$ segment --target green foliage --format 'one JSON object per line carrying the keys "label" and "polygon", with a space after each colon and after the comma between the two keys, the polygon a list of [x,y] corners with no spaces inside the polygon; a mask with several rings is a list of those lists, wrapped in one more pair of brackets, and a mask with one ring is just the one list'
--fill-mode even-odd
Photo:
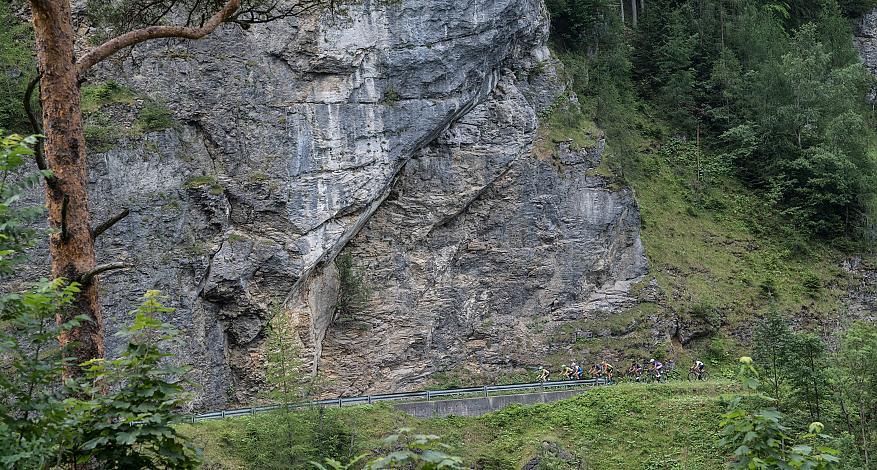
{"label": "green foliage", "polygon": [[[179,418],[174,412],[187,398],[178,379],[186,370],[164,365],[168,355],[161,350],[175,335],[173,329],[152,317],[172,311],[161,305],[157,291],[148,292],[142,305],[133,312],[134,324],[118,333],[125,347],[118,359],[96,359],[80,365],[85,375],[77,379],[63,377],[65,368],[72,366],[66,350],[59,347],[58,336],[90,320],[82,315],[60,325],[55,320],[75,299],[79,290],[77,284],[58,279],[51,281],[43,280],[20,291],[0,293],[0,397],[0,467],[21,469],[40,468],[75,468],[93,464],[103,468],[194,468],[200,461],[189,441],[179,435],[173,425]],[[26,225],[38,211],[19,205],[23,189],[44,175],[38,174],[22,178],[20,168],[33,154],[36,137],[23,138],[13,135],[0,139],[0,170],[3,174],[0,190],[0,274],[9,274],[37,234]]]}
{"label": "green foliage", "polygon": [[73,468],[86,462],[98,462],[102,468],[195,468],[200,460],[189,440],[180,436],[172,425],[181,418],[174,412],[187,398],[179,382],[170,379],[180,376],[185,370],[162,365],[167,354],[161,352],[161,344],[173,339],[176,332],[150,315],[171,311],[159,304],[157,291],[147,293],[144,303],[132,313],[135,317],[134,325],[121,331],[120,335],[127,345],[117,360],[96,359],[82,365],[86,375],[82,380],[62,379],[63,369],[71,364],[64,351],[58,347],[57,335],[89,320],[83,316],[60,326],[55,323],[55,314],[73,301],[78,290],[77,285],[58,281],[43,282],[25,291],[2,296],[2,315],[5,327],[0,336],[0,355],[3,359],[4,372],[0,377],[0,391],[6,399],[0,405],[0,452],[4,468]]}
{"label": "green foliage", "polygon": [[877,414],[874,409],[877,404],[877,326],[864,322],[858,322],[849,327],[843,336],[839,350],[836,356],[836,367],[832,370],[841,412],[841,419],[845,426],[854,451],[847,454],[857,465],[853,465],[849,468],[873,468],[877,451]]}
{"label": "green foliage", "polygon": [[202,176],[194,177],[184,183],[184,187],[190,189],[200,188],[204,187],[208,188],[209,193],[213,195],[222,195],[225,189],[223,187],[213,175],[204,175]]}
{"label": "green foliage", "polygon": [[[744,469],[825,469],[838,468],[840,460],[835,450],[823,445],[830,437],[821,433],[824,426],[818,422],[813,422],[805,433],[795,440],[789,435],[790,429],[783,424],[783,414],[774,408],[765,408],[750,412],[744,404],[743,396],[736,396],[730,402],[728,411],[724,414],[720,425],[722,429],[720,445],[733,450],[733,459],[729,467]],[[760,387],[758,375],[751,358],[741,357],[740,377],[744,387],[754,392]]]}
{"label": "green foliage", "polygon": [[133,105],[135,96],[134,92],[129,88],[123,86],[111,80],[103,83],[85,85],[81,87],[81,107],[83,114],[87,116],[92,114],[107,106],[118,104],[123,104],[129,106]]}
{"label": "green foliage", "polygon": [[338,270],[339,278],[339,287],[338,298],[335,306],[336,310],[336,316],[343,320],[355,320],[355,315],[364,307],[371,297],[371,292],[362,270],[354,265],[354,261],[352,255],[346,253],[337,257],[335,263]]}
{"label": "green foliage", "polygon": [[597,140],[602,137],[602,133],[593,121],[587,118],[580,105],[570,100],[569,96],[561,94],[541,116],[539,131],[535,144],[537,156],[545,158],[552,156],[558,142],[569,141],[571,149],[575,150],[592,148],[597,144]]}
{"label": "green foliage", "polygon": [[139,113],[133,126],[135,130],[141,133],[153,132],[175,127],[176,125],[172,112],[166,106],[154,101],[147,101]]}
{"label": "green foliage", "polygon": [[784,384],[785,375],[784,365],[793,341],[792,333],[788,326],[788,321],[774,309],[756,325],[753,337],[754,355],[756,362],[765,373],[768,391],[773,399],[780,400],[780,391]]}
{"label": "green foliage", "polygon": [[312,387],[313,382],[308,380],[302,369],[303,365],[299,356],[299,347],[293,340],[296,336],[296,331],[289,313],[278,307],[273,307],[274,316],[270,322],[265,345],[266,382],[269,388],[264,393],[265,397],[274,402],[289,404],[294,404],[314,394]]}
{"label": "green foliage", "polygon": [[1,2],[0,7],[0,129],[16,131],[23,131],[30,128],[23,104],[26,87],[29,80],[36,76],[35,60],[33,54],[33,34],[29,24],[14,16],[12,11],[13,5],[9,2]]}
{"label": "green foliage", "polygon": [[398,92],[394,88],[390,87],[385,91],[383,100],[386,105],[392,106],[396,104],[401,98]]}
{"label": "green foliage", "polygon": [[127,345],[117,359],[94,359],[83,364],[86,382],[76,394],[86,398],[67,398],[68,412],[78,418],[75,424],[79,441],[74,451],[79,461],[96,460],[106,468],[197,468],[199,458],[190,442],[179,435],[172,425],[184,418],[174,412],[189,400],[179,379],[188,369],[168,365],[166,359],[172,356],[162,350],[179,335],[171,325],[160,321],[155,317],[175,310],[163,306],[159,291],[147,291],[142,304],[130,314],[135,318],[132,325],[119,331],[116,335]]}
{"label": "green foliage", "polygon": [[311,462],[311,465],[318,470],[353,470],[357,469],[360,463],[367,455],[363,454],[349,460],[345,463],[335,459],[329,458],[324,459],[324,463]]}
{"label": "green foliage", "polygon": [[[402,468],[424,470],[435,470],[446,469],[450,470],[463,469],[462,458],[448,455],[445,451],[450,447],[439,442],[439,437],[434,435],[412,434],[412,430],[408,428],[403,428],[396,434],[392,434],[383,440],[385,455],[370,461],[364,465],[363,470],[378,470]],[[313,466],[319,470],[345,470],[355,468],[356,464],[367,456],[364,454],[351,459],[346,465],[334,459],[325,459],[325,465],[312,461]]]}
{"label": "green foliage", "polygon": [[33,244],[36,233],[31,224],[42,211],[37,207],[22,207],[21,200],[24,191],[37,185],[43,176],[50,176],[50,172],[40,173],[38,172],[23,176],[19,176],[25,163],[33,158],[34,153],[33,148],[38,142],[35,136],[24,137],[14,134],[6,136],[0,135],[0,185],[0,277],[13,273],[16,262],[21,261],[25,250]]}
{"label": "green foliage", "polygon": [[773,309],[756,327],[753,338],[755,357],[759,365],[766,373],[765,385],[769,394],[784,409],[789,410],[806,409],[811,421],[822,421],[822,405],[828,393],[826,389],[828,365],[825,345],[820,337],[809,333],[796,333],[791,331],[787,325],[789,321]]}
{"label": "green foliage", "polygon": [[176,122],[171,111],[166,107],[153,100],[146,100],[129,130],[124,129],[112,113],[125,112],[133,110],[138,100],[134,91],[112,80],[103,83],[84,85],[81,89],[81,106],[84,119],[84,132],[87,145],[90,151],[102,153],[113,149],[121,139],[128,137],[136,137],[149,132],[153,132],[176,127]]}
{"label": "green foliage", "polygon": [[[731,382],[684,382],[658,385],[625,384],[593,389],[571,399],[531,406],[514,405],[478,418],[459,417],[416,419],[387,405],[326,408],[322,423],[310,412],[291,412],[298,433],[291,442],[287,440],[280,417],[275,413],[221,421],[207,421],[181,427],[183,432],[194,437],[204,451],[207,465],[225,469],[264,468],[283,468],[279,456],[282,446],[296,446],[300,460],[324,462],[326,457],[345,463],[358,455],[367,454],[359,464],[381,457],[401,446],[388,449],[384,441],[386,435],[400,428],[411,428],[413,434],[439,435],[448,447],[441,452],[461,457],[467,468],[503,469],[521,468],[535,457],[545,456],[545,442],[553,443],[576,457],[587,468],[675,468],[695,470],[712,470],[721,467],[725,460],[716,444],[716,427],[723,409],[722,396],[739,388]],[[337,445],[330,444],[316,449],[305,444],[321,432],[327,437],[338,433]],[[568,463],[558,468],[578,468]]]}
{"label": "green foliage", "polygon": [[659,0],[645,15],[635,43],[634,78],[645,85],[641,94],[657,105],[676,128],[713,149],[753,187],[767,189],[779,209],[807,233],[830,236],[847,233],[867,222],[861,216],[864,207],[875,195],[871,182],[876,172],[869,153],[876,141],[866,96],[874,80],[861,63],[850,43],[850,28],[833,1],[808,3],[801,1],[786,5],[763,5],[749,0],[733,6],[720,2],[675,2]]}
{"label": "green foliage", "polygon": [[607,0],[549,0],[545,2],[551,14],[552,39],[557,47],[564,49],[571,49],[588,48],[591,55],[596,54],[603,46],[612,41],[613,30],[620,29],[620,20],[617,13],[617,3]]}
{"label": "green foliage", "polygon": [[307,409],[288,412],[284,410],[228,421],[204,422],[194,425],[179,426],[180,431],[195,440],[199,448],[203,448],[207,467],[250,469],[248,468],[269,469],[305,468],[309,461],[323,461],[326,457],[345,462],[363,451],[359,448],[351,449],[351,445],[357,443],[358,436],[354,434],[353,429],[332,410]]}
{"label": "green foliage", "polygon": [[822,411],[822,406],[827,394],[826,389],[828,365],[826,355],[826,348],[821,338],[811,333],[798,333],[793,336],[789,352],[785,362],[791,390],[790,397],[800,407],[806,408],[811,421],[819,421],[823,420]]}
{"label": "green foliage", "polygon": [[100,111],[96,111],[86,118],[86,122],[84,126],[84,134],[87,146],[90,151],[101,153],[112,150],[124,134],[120,126],[112,121],[110,117]]}
{"label": "green foliage", "polygon": [[70,388],[76,389],[76,384],[67,384],[59,390],[60,380],[63,369],[69,362],[58,345],[57,335],[79,324],[86,319],[78,318],[64,325],[56,325],[54,318],[56,312],[73,301],[79,289],[60,280],[52,282],[45,281],[22,292],[3,294],[0,299],[0,393],[4,398],[0,403],[0,468],[42,468],[75,460],[70,455],[78,440],[76,420],[80,415],[69,415],[76,407],[66,401]]}

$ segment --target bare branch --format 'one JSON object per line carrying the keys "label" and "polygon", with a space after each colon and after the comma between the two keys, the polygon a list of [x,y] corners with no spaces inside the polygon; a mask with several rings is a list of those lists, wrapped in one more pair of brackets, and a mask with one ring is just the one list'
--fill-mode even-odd
{"label": "bare branch", "polygon": [[118,222],[130,214],[129,208],[124,208],[123,210],[106,221],[97,226],[92,229],[92,238],[95,239]]}
{"label": "bare branch", "polygon": [[92,282],[96,276],[109,271],[133,268],[134,266],[130,264],[122,262],[114,262],[116,263],[111,263],[99,265],[87,272],[81,277],[80,282],[83,286],[86,286]]}
{"label": "bare branch", "polygon": [[[43,74],[39,73],[28,83],[24,98],[24,107],[34,134],[42,134],[42,130],[32,106],[33,102],[33,93]],[[35,147],[35,159],[38,169],[45,172],[48,168],[43,151],[42,138],[40,138]],[[53,183],[48,176],[46,179],[47,183]]]}
{"label": "bare branch", "polygon": [[240,0],[228,0],[221,10],[217,12],[212,16],[200,27],[166,26],[151,26],[129,32],[108,41],[95,48],[77,61],[77,73],[81,77],[93,66],[120,50],[151,39],[166,38],[200,39],[211,33],[223,23],[233,16],[240,6]]}

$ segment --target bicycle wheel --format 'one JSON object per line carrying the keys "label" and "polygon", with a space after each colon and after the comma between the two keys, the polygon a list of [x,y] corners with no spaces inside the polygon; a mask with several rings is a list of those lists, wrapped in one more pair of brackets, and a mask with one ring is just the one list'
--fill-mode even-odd
{"label": "bicycle wheel", "polygon": [[694,381],[699,379],[697,372],[691,371],[688,374],[688,380],[690,381]]}
{"label": "bicycle wheel", "polygon": [[704,380],[704,381],[708,380],[709,376],[708,372],[704,371],[703,371],[700,376],[700,380]]}

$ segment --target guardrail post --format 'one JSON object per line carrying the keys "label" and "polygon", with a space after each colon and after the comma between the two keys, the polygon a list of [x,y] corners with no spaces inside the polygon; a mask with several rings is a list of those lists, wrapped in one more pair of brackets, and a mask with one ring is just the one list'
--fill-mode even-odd
{"label": "guardrail post", "polygon": [[427,401],[431,401],[430,400],[431,395],[429,390],[427,390],[426,393],[426,397]]}
{"label": "guardrail post", "polygon": [[339,397],[338,402],[339,407],[342,407],[343,405],[343,401],[342,401],[343,399]]}
{"label": "guardrail post", "polygon": [[488,390],[487,386],[484,386],[483,388],[485,397],[489,397]]}
{"label": "guardrail post", "polygon": [[368,405],[372,403],[372,399],[370,394],[367,398]]}
{"label": "guardrail post", "polygon": [[196,416],[194,413],[192,416],[192,423],[195,424],[196,422]]}
{"label": "guardrail post", "polygon": [[255,407],[251,407],[250,411],[252,416],[255,416],[256,412]]}
{"label": "guardrail post", "polygon": [[223,409],[221,412],[221,416],[224,420],[226,413],[224,409]]}

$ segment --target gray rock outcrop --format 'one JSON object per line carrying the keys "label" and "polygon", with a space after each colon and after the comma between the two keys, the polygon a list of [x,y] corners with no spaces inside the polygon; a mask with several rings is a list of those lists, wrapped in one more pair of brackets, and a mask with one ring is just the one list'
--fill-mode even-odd
{"label": "gray rock outcrop", "polygon": [[[162,289],[175,311],[165,318],[186,332],[176,358],[194,367],[189,378],[199,386],[197,408],[251,400],[262,389],[264,328],[276,311],[287,311],[297,323],[303,356],[310,367],[332,378],[338,392],[415,388],[431,373],[463,365],[482,371],[529,363],[558,349],[550,334],[566,323],[617,310],[634,301],[626,293],[647,269],[638,233],[639,220],[632,194],[593,172],[603,148],[598,135],[592,148],[572,150],[567,142],[548,154],[533,155],[539,113],[549,106],[563,89],[547,51],[547,14],[541,0],[408,0],[345,5],[342,12],[309,15],[295,20],[255,26],[246,32],[228,27],[199,42],[150,42],[103,66],[90,81],[116,80],[138,93],[134,102],[104,110],[124,136],[111,150],[89,154],[92,207],[97,221],[126,206],[132,213],[98,241],[99,261],[128,260],[136,269],[103,277],[101,291],[108,333],[130,320],[128,313],[147,289]],[[356,272],[362,272],[371,294],[349,319],[335,311],[345,274],[333,262],[342,250]],[[176,123],[161,130],[139,127],[136,118],[147,102],[159,103],[171,112]]]}
{"label": "gray rock outcrop", "polygon": [[539,155],[532,150],[537,134],[536,112],[520,91],[511,72],[505,73],[490,98],[458,121],[405,165],[389,196],[342,254],[352,257],[368,291],[369,301],[349,318],[339,317],[323,340],[320,369],[337,384],[339,393],[354,394],[404,388],[425,382],[432,373],[464,369],[468,374],[499,375],[505,370],[535,366],[553,354],[565,352],[565,346],[552,343],[565,324],[593,319],[595,315],[618,311],[636,302],[628,296],[630,286],[647,272],[639,234],[639,215],[630,190],[610,188],[606,178],[594,174],[604,146],[599,139],[592,148],[570,151],[568,142],[559,144],[554,152]]}
{"label": "gray rock outcrop", "polygon": [[864,15],[857,25],[854,32],[853,42],[864,64],[873,74],[877,74],[877,8]]}

